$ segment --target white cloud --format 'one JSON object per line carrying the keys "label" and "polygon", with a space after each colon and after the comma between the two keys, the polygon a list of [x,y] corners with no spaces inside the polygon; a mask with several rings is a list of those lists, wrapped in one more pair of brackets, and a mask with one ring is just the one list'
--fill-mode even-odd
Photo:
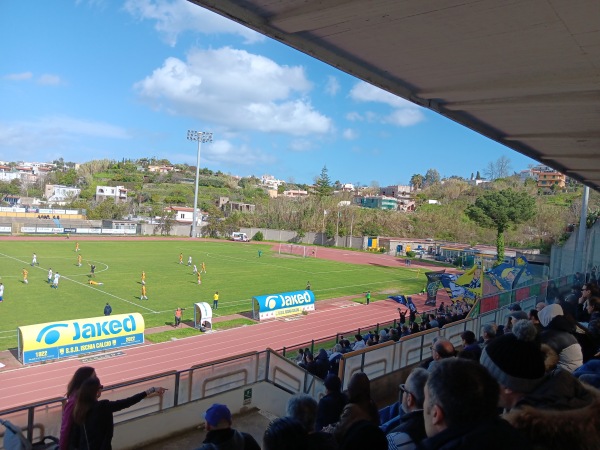
{"label": "white cloud", "polygon": [[185,0],[127,0],[123,8],[137,19],[155,21],[155,29],[164,36],[165,41],[172,46],[176,45],[179,34],[189,31],[204,34],[215,34],[220,33],[235,34],[241,36],[247,44],[265,40],[264,36],[231,20],[210,11]]}
{"label": "white cloud", "polygon": [[294,139],[289,142],[289,144],[288,148],[293,151],[298,152],[305,152],[313,149],[315,144],[311,141],[307,139]]}
{"label": "white cloud", "polygon": [[38,78],[37,83],[43,85],[58,85],[62,83],[60,77],[55,75],[49,74],[43,74]]}
{"label": "white cloud", "polygon": [[14,81],[19,81],[28,80],[32,79],[33,75],[31,72],[22,72],[24,73],[20,73],[8,74],[3,77],[4,79]]}
{"label": "white cloud", "polygon": [[[22,158],[28,155],[36,155],[51,150],[56,153],[73,147],[74,143],[83,142],[89,138],[129,139],[129,133],[123,128],[103,122],[88,121],[76,118],[60,116],[49,116],[33,121],[0,122],[0,154],[18,154]],[[84,157],[94,155],[78,155]]]}
{"label": "white cloud", "polygon": [[358,134],[355,130],[348,128],[344,130],[342,134],[343,138],[347,140],[354,140],[358,138]]}
{"label": "white cloud", "polygon": [[[274,158],[260,150],[251,148],[246,145],[236,145],[227,140],[216,140],[212,143],[203,145],[201,155],[201,167],[205,167],[207,164],[212,165],[224,164],[228,166],[234,165],[242,167],[265,164],[271,164],[274,160]],[[172,160],[184,162],[196,166],[196,154],[189,154],[183,153],[167,156]]]}
{"label": "white cloud", "polygon": [[361,114],[355,111],[351,111],[346,114],[346,119],[353,122],[359,122],[364,120],[364,119]]}
{"label": "white cloud", "polygon": [[315,110],[305,96],[312,87],[301,67],[282,66],[265,57],[226,47],[214,50],[195,50],[189,53],[186,62],[176,58],[169,58],[149,76],[135,84],[134,88],[144,100],[149,101],[154,107],[166,109],[174,114],[191,116],[221,126],[230,131],[253,130],[265,132],[277,132],[300,136],[316,133],[328,133],[332,127],[331,119]]}
{"label": "white cloud", "polygon": [[394,111],[384,119],[384,122],[403,127],[406,127],[414,125],[424,120],[424,115],[420,110],[412,108],[408,108],[404,109],[398,109]]}
{"label": "white cloud", "polygon": [[327,81],[325,91],[328,95],[334,96],[339,92],[340,88],[340,84],[336,77],[329,75]]}
{"label": "white cloud", "polygon": [[[425,117],[420,107],[404,99],[365,82],[359,82],[350,90],[350,98],[362,102],[382,103],[391,107],[395,110],[390,114],[386,116],[381,116],[371,112],[366,113],[366,120],[371,121],[379,121],[403,127],[411,126],[423,121]],[[357,117],[363,117],[355,113],[354,120],[358,120]]]}

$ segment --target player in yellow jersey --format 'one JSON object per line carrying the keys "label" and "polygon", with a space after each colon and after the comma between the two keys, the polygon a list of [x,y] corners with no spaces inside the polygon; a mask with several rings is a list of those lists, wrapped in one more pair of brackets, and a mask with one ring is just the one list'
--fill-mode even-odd
{"label": "player in yellow jersey", "polygon": [[146,284],[146,275],[145,271],[142,271],[141,278],[141,284],[144,285]]}
{"label": "player in yellow jersey", "polygon": [[200,285],[201,285],[202,281],[201,280],[201,273],[199,272],[197,272],[197,284]]}
{"label": "player in yellow jersey", "polygon": [[25,284],[28,284],[28,272],[24,267],[22,270],[23,279],[23,283]]}
{"label": "player in yellow jersey", "polygon": [[77,263],[78,267],[81,267],[82,265],[82,258],[81,254],[78,254],[77,257]]}
{"label": "player in yellow jersey", "polygon": [[146,299],[147,301],[148,297],[146,295],[146,285],[142,285],[141,292],[140,300]]}
{"label": "player in yellow jersey", "polygon": [[77,241],[75,247],[75,252],[79,252],[80,250],[79,244]]}
{"label": "player in yellow jersey", "polygon": [[204,274],[208,273],[206,271],[206,267],[205,262],[203,262],[202,261],[201,268],[200,272],[202,273],[206,273]]}
{"label": "player in yellow jersey", "polygon": [[179,264],[183,264],[183,253],[180,253],[179,258]]}

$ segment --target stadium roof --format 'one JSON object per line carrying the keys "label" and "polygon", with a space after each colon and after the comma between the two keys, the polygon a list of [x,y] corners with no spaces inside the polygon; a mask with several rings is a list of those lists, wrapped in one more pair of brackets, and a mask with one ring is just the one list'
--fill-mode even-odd
{"label": "stadium roof", "polygon": [[380,0],[189,0],[236,21],[381,88],[445,116],[475,131],[555,169],[600,191],[600,0]]}

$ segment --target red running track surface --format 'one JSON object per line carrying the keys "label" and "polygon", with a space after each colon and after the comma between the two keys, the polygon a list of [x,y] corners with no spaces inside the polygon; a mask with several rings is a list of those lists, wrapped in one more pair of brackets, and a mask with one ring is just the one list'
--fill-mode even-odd
{"label": "red running track surface", "polygon": [[[252,351],[262,351],[269,347],[274,349],[301,344],[318,336],[325,337],[335,333],[367,327],[377,323],[390,322],[398,317],[398,303],[392,300],[384,300],[365,305],[345,300],[327,302],[327,306],[320,307],[321,301],[317,305],[317,310],[305,316],[299,316],[291,320],[275,320],[245,327],[207,333],[202,335],[159,344],[150,344],[123,350],[125,355],[92,362],[103,384],[110,385],[172,370],[184,370],[198,364],[214,361]],[[84,364],[76,359],[31,366],[0,372],[0,409],[6,409],[64,395],[67,384],[75,370]]]}

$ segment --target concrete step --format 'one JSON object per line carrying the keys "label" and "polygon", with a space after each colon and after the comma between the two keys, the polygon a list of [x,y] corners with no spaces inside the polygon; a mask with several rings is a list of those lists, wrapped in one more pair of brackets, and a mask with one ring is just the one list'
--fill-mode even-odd
{"label": "concrete step", "polygon": [[[196,428],[150,445],[143,445],[144,450],[180,450],[195,449],[201,446],[206,436],[207,432],[204,425],[203,413],[199,413],[198,422],[199,426]],[[245,413],[238,415],[234,415],[232,419],[232,428],[251,434],[261,446],[264,432],[271,420],[278,417],[266,411],[257,409],[253,409]]]}

